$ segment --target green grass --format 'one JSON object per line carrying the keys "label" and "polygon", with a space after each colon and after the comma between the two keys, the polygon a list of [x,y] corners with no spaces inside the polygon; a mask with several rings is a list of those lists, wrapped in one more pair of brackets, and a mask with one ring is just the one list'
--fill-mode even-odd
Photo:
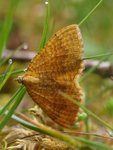
{"label": "green grass", "polygon": [[9,2],[9,6],[7,14],[5,18],[4,24],[3,25],[2,30],[0,34],[0,59],[2,56],[2,54],[6,46],[8,39],[9,33],[10,33],[13,22],[13,17],[14,15],[19,2],[19,0],[15,1],[16,0],[10,0]]}
{"label": "green grass", "polygon": [[[70,136],[62,133],[58,131],[51,129],[50,128],[45,126],[41,127],[37,127],[30,123],[14,115],[14,113],[16,109],[22,100],[26,92],[26,88],[24,86],[20,86],[20,87],[13,95],[5,106],[0,109],[0,115],[3,117],[0,123],[0,127],[1,131],[3,129],[5,125],[7,125],[11,118],[15,120],[19,123],[28,128],[37,132],[39,132],[43,134],[47,134],[48,135],[59,139],[67,143],[72,146],[76,147],[76,141],[82,142],[82,143],[87,145],[98,150],[111,150],[113,149],[109,147],[105,144],[104,144],[97,142],[92,141],[85,138],[78,137],[74,136]],[[0,38],[0,58],[2,55],[3,51],[8,39],[9,32],[10,32],[13,20],[13,16],[15,12],[18,2],[19,1],[11,0],[9,8],[8,13],[5,20]],[[46,42],[47,38],[47,34],[49,26],[50,10],[50,5],[49,3],[46,7],[46,13],[45,17],[44,26],[42,37],[40,44],[40,51],[42,47],[43,48]],[[10,69],[9,67],[8,70],[4,73],[0,75],[1,87],[2,88],[5,84],[8,78],[13,75],[13,76],[24,72],[24,70],[23,69],[12,71],[11,67]],[[104,121],[99,118],[98,116],[93,113],[83,105],[81,106],[80,104],[80,107],[84,110],[90,115],[98,120],[104,126],[109,129],[113,130],[111,126]],[[92,13],[98,7],[102,1],[102,0],[99,1],[99,2],[91,11],[80,23],[79,25],[81,26],[87,19]],[[88,77],[95,68],[94,68],[88,72],[84,78],[84,80]],[[69,100],[72,98],[67,96]]]}
{"label": "green grass", "polygon": [[50,0],[47,4],[45,1],[46,8],[46,12],[44,24],[43,30],[42,37],[38,51],[39,51],[45,46],[48,34],[49,23],[50,15]]}
{"label": "green grass", "polygon": [[[92,141],[87,139],[76,136],[72,136],[65,134],[64,134],[60,132],[50,128],[46,126],[37,127],[30,123],[22,119],[15,115],[12,115],[12,119],[16,120],[17,122],[21,124],[27,128],[28,128],[37,132],[41,132],[40,133],[48,135],[59,139],[67,143],[74,148],[75,146],[75,149],[77,145],[77,141],[87,145],[93,148],[97,148],[97,150],[111,150],[113,149],[109,147],[105,144],[104,144],[97,142]],[[10,113],[8,112],[7,112],[6,115]]]}
{"label": "green grass", "polygon": [[[15,110],[18,106],[22,100],[22,99],[25,94],[26,90],[24,86],[21,86],[19,89],[9,101],[6,105],[7,106],[3,107],[2,111],[1,109],[1,114],[4,115],[3,111],[4,112],[7,108],[8,106],[9,108],[9,105],[11,108],[9,110],[8,112],[4,117],[0,123],[0,129],[3,129],[6,124],[7,124],[11,117],[14,113]],[[12,103],[12,102],[13,100],[13,104]],[[12,105],[13,106],[10,106],[11,105],[12,104]]]}
{"label": "green grass", "polygon": [[9,64],[6,70],[6,71],[2,77],[2,81],[0,83],[0,92],[2,88],[5,84],[11,75],[12,70],[13,68],[12,61],[13,60],[9,59]]}
{"label": "green grass", "polygon": [[104,0],[100,0],[95,6],[92,10],[91,8],[91,11],[83,18],[79,24],[80,27],[88,18],[89,17],[90,17],[93,12],[99,7],[97,6],[101,6],[100,5],[103,1]]}

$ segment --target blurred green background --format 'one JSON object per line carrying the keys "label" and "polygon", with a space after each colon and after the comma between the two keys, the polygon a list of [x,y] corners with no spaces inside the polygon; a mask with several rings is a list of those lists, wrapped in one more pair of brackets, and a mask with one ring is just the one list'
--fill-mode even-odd
{"label": "blurred green background", "polygon": [[[20,0],[17,10],[14,17],[14,22],[11,34],[9,40],[8,44],[8,48],[12,48],[12,49],[16,48],[19,44],[23,42],[27,42],[28,45],[30,50],[34,50],[37,49],[38,45],[39,45],[43,29],[44,20],[45,16],[45,5],[44,0],[31,0],[33,1]],[[83,37],[84,44],[85,48],[85,56],[90,55],[102,53],[111,51],[112,50],[113,40],[113,21],[112,17],[113,11],[113,1],[111,0],[104,0],[101,4],[87,20],[80,26]],[[67,25],[75,23],[78,24],[93,8],[99,1],[100,0],[61,0],[55,0],[57,1],[51,0],[51,13],[49,25],[50,32],[49,33],[50,36],[56,31]],[[7,9],[9,1],[0,1],[0,26],[2,26],[3,21],[8,9]],[[10,41],[13,40],[15,39],[15,41]]]}

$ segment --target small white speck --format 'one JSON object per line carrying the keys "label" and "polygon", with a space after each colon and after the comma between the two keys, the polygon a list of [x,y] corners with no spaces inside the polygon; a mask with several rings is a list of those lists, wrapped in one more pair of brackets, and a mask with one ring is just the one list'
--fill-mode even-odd
{"label": "small white speck", "polygon": [[45,4],[48,5],[48,1],[46,1]]}
{"label": "small white speck", "polygon": [[25,73],[27,70],[27,68],[25,68],[24,71]]}
{"label": "small white speck", "polygon": [[28,49],[28,44],[25,43],[23,46],[24,49]]}
{"label": "small white speck", "polygon": [[8,63],[11,65],[13,61],[11,60],[13,59],[9,59]]}

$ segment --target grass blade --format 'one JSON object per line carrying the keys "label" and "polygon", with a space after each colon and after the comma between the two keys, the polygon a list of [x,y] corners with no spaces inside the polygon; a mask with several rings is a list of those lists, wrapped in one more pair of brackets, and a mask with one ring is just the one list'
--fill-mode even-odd
{"label": "grass blade", "polygon": [[10,59],[14,56],[12,55],[14,55],[23,48],[25,47],[23,46],[26,46],[24,42],[23,44],[22,44],[15,49],[9,56],[6,56],[8,57],[4,59],[4,58],[0,60],[0,66],[1,66],[5,63]]}
{"label": "grass blade", "polygon": [[4,72],[3,80],[1,81],[0,88],[0,92],[1,90],[5,84],[7,80],[8,80],[11,75],[12,69],[13,69],[12,62],[11,60],[11,63],[9,59],[9,64],[7,69],[6,72],[5,74]]}
{"label": "grass blade", "polygon": [[42,38],[40,44],[39,50],[40,52],[41,48],[43,48],[45,44],[47,39],[47,35],[49,23],[50,13],[50,2],[45,2],[46,6],[46,15],[44,23],[43,33],[42,34]]}
{"label": "grass blade", "polygon": [[92,59],[94,59],[97,58],[95,59],[107,56],[109,56],[113,55],[113,52],[111,52],[109,53],[101,54],[93,56],[91,56],[83,58],[83,60]]}
{"label": "grass blade", "polygon": [[[103,54],[103,55],[97,55],[97,57],[96,56],[94,56],[95,58],[98,58],[98,57],[105,57],[100,59],[100,60],[97,65],[95,65],[94,67],[91,68],[80,78],[80,82],[83,82],[85,79],[87,79],[89,75],[96,70],[96,69],[103,61],[107,60],[111,56],[111,53],[108,54],[105,54],[105,55]],[[91,57],[88,57],[88,59],[91,58]],[[113,53],[112,53],[113,54]],[[93,57],[93,56],[92,57]]]}
{"label": "grass blade", "polygon": [[82,138],[81,137],[71,136],[67,135],[55,130],[43,125],[44,126],[42,126],[39,128],[32,124],[27,121],[24,120],[20,118],[15,115],[12,115],[12,119],[16,120],[17,122],[28,128],[37,132],[41,132],[40,133],[48,135],[56,138],[67,143],[72,146],[75,147],[77,146],[76,142],[78,141],[83,143],[91,147],[96,148],[98,149],[96,150],[111,150],[113,149],[109,147],[105,144],[101,144],[103,143],[96,142]]}
{"label": "grass blade", "polygon": [[[26,69],[19,69],[17,70],[11,71],[11,76],[13,76],[26,72],[24,70]],[[0,80],[4,77],[5,73],[4,73],[0,75]],[[7,76],[7,73],[6,74]]]}
{"label": "grass blade", "polygon": [[78,24],[79,26],[84,23],[87,19],[95,10],[96,8],[97,10],[97,8],[103,1],[104,0],[100,0],[92,10],[84,17],[82,21]]}
{"label": "grass blade", "polygon": [[21,86],[21,89],[17,96],[15,97],[15,101],[13,105],[7,114],[0,123],[0,129],[4,129],[3,128],[8,122],[13,114],[15,110],[18,106],[22,99],[26,91],[26,88],[23,86]]}
{"label": "grass blade", "polygon": [[2,57],[2,53],[5,46],[7,42],[8,38],[12,25],[13,21],[13,17],[18,3],[19,1],[20,0],[14,1],[16,0],[10,0],[10,3],[6,17],[4,22],[0,36],[0,59]]}
{"label": "grass blade", "polygon": [[21,91],[21,87],[22,88],[21,86],[11,98],[8,102],[0,111],[0,115],[4,115],[2,114],[6,112],[4,111],[8,111],[7,110],[15,100],[15,99],[17,96]]}

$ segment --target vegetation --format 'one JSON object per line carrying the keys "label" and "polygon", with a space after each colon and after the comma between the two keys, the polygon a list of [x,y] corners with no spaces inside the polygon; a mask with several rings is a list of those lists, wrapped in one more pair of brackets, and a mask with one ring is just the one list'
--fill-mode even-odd
{"label": "vegetation", "polygon": [[[46,2],[34,0],[30,1],[21,0],[17,1],[13,0],[9,0],[8,2],[2,1],[0,3],[0,142],[0,150],[11,149],[33,149],[60,150],[64,150],[68,149],[73,150],[112,150],[113,146],[112,130],[113,130],[112,124],[113,120],[112,118],[113,112],[113,70],[112,59],[113,61],[112,38],[113,23],[112,18],[113,8],[112,1],[97,0],[93,1],[89,0],[68,0],[56,1],[50,0]],[[56,31],[67,25],[75,23],[79,25],[83,37],[84,45],[84,51],[85,69],[80,81],[82,87],[84,92],[84,104],[77,103],[82,110],[75,125],[76,129],[72,130],[64,129],[56,124],[45,115],[39,107],[34,105],[27,94],[26,89],[23,85],[19,85],[15,80],[17,76],[23,73],[34,53],[31,52],[39,52],[53,34]],[[72,101],[74,100],[63,92],[62,95]],[[30,57],[26,55],[30,53]]]}

